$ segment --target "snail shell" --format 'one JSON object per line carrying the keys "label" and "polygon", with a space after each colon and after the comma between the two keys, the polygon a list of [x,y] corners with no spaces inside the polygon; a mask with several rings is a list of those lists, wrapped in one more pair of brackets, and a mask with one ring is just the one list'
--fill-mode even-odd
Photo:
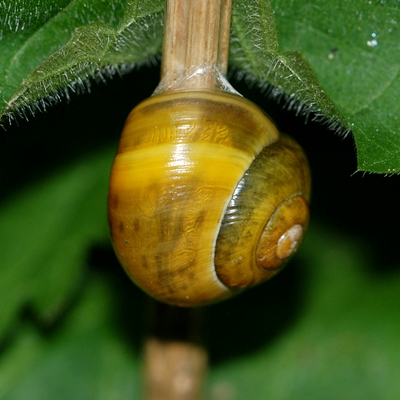
{"label": "snail shell", "polygon": [[280,134],[267,116],[251,102],[237,95],[215,90],[205,91],[170,92],[154,96],[139,104],[130,114],[125,125],[111,172],[108,205],[110,233],[116,253],[122,265],[132,280],[153,297],[172,305],[189,306],[203,305],[224,299],[247,287],[253,286],[273,276],[297,249],[308,223],[310,183],[308,163],[302,150],[291,138]]}

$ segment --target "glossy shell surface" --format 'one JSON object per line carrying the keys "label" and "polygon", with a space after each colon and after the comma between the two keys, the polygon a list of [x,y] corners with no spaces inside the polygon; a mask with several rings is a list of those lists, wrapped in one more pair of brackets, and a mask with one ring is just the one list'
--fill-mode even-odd
{"label": "glossy shell surface", "polygon": [[[295,157],[290,150],[282,168],[273,153],[281,147],[277,129],[265,114],[254,104],[239,96],[219,91],[201,92],[192,91],[167,93],[153,96],[137,106],[130,114],[125,125],[111,173],[108,206],[110,232],[116,253],[122,265],[133,281],[151,295],[170,304],[185,306],[201,305],[221,300],[232,295],[235,290],[257,283],[257,274],[264,280],[271,276],[284,261],[279,259],[278,265],[265,272],[265,245],[272,236],[266,233],[267,239],[262,239],[263,233],[268,231],[267,222],[274,219],[276,207],[286,209],[293,206],[285,203],[286,198],[296,198],[295,207],[300,207],[304,215],[295,224],[305,229],[308,218],[307,198],[309,190],[309,181],[301,176],[305,173],[300,167],[301,183],[288,190],[279,187],[296,178]],[[296,232],[288,232],[293,224],[290,218],[285,227],[273,233],[282,243],[267,258],[276,258],[278,254],[291,255],[296,246],[291,238],[296,236]],[[252,195],[247,187],[259,185],[260,173],[252,167],[257,156],[272,146],[257,168],[277,168],[284,176],[278,179],[275,172],[265,172],[267,182]],[[257,222],[254,234],[248,234],[255,224],[245,225],[253,216]],[[246,263],[251,278],[244,278],[247,273],[237,271]],[[271,194],[272,186],[279,186],[278,194]],[[272,204],[259,207],[255,202],[267,203],[272,200]],[[226,279],[231,269],[235,272],[233,278]],[[230,238],[225,240],[223,231],[228,231]],[[285,234],[290,239],[280,238]]]}

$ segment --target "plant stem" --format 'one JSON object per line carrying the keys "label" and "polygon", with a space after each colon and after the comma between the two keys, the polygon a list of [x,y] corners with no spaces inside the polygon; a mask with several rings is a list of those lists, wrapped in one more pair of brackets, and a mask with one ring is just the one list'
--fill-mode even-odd
{"label": "plant stem", "polygon": [[145,382],[147,400],[200,400],[202,396],[202,388],[207,366],[207,351],[200,345],[202,328],[202,309],[185,309],[166,305],[152,300],[151,323],[150,329],[151,333],[146,342],[144,352]]}
{"label": "plant stem", "polygon": [[167,0],[166,6],[161,76],[162,91],[181,89],[211,89],[216,87],[216,73],[227,74],[228,54],[230,30],[231,0]]}
{"label": "plant stem", "polygon": [[[161,72],[161,81],[154,94],[174,90],[189,90],[222,88],[230,90],[229,84],[222,77],[227,72],[230,29],[231,0],[167,0],[165,16],[162,67]],[[146,394],[148,400],[199,400],[206,371],[208,354],[199,343],[199,335],[202,331],[201,309],[183,309],[169,306],[153,301],[151,332],[145,344],[144,355]]]}
{"label": "plant stem", "polygon": [[220,3],[221,10],[220,23],[219,49],[218,67],[222,74],[226,75],[228,68],[229,45],[230,37],[230,28],[231,18],[232,4],[232,0],[221,0]]}

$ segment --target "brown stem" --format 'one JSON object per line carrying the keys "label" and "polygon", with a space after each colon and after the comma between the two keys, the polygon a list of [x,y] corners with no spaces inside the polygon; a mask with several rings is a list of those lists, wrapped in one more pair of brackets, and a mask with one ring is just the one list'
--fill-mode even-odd
{"label": "brown stem", "polygon": [[[231,7],[231,0],[167,0],[165,16],[162,67],[161,74],[161,81],[155,93],[173,90],[209,89],[220,88],[234,91],[222,76],[227,73]],[[153,301],[153,306],[151,332],[145,344],[144,353],[145,379],[147,400],[201,400],[202,385],[207,367],[207,352],[199,343],[199,334],[202,330],[201,309],[183,309],[169,306]]]}
{"label": "brown stem", "polygon": [[218,68],[222,74],[226,75],[228,68],[229,43],[230,39],[230,28],[231,18],[232,4],[232,0],[221,0],[221,9],[220,28],[219,45],[219,49]]}
{"label": "brown stem", "polygon": [[226,75],[229,43],[231,4],[231,0],[167,0],[166,4],[161,79],[162,91],[180,89],[215,88],[218,72]]}
{"label": "brown stem", "polygon": [[200,400],[202,396],[202,388],[207,366],[207,353],[200,343],[200,335],[202,331],[202,309],[186,309],[170,306],[153,301],[152,305],[150,335],[146,342],[144,352],[145,380],[147,400]]}

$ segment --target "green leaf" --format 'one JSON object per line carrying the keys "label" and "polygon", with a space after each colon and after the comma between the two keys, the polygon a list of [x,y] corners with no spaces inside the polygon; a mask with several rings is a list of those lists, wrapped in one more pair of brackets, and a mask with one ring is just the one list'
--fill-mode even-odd
{"label": "green leaf", "polygon": [[237,0],[234,4],[232,16],[233,37],[231,47],[231,64],[240,70],[239,76],[245,72],[249,81],[257,81],[260,86],[271,85],[274,96],[280,96],[285,95],[289,108],[295,108],[299,114],[307,113],[313,111],[317,116],[326,118],[332,127],[337,128],[341,126],[345,129],[345,121],[335,106],[324,91],[313,71],[305,59],[298,52],[280,53],[273,11],[268,2],[260,1],[254,1],[250,2]]}
{"label": "green leaf", "polygon": [[316,72],[319,80],[345,119],[345,126],[353,131],[357,145],[358,167],[359,171],[366,171],[391,174],[400,172],[400,159],[397,154],[400,147],[400,105],[396,99],[400,88],[400,37],[398,24],[400,20],[400,4],[397,0],[379,1],[358,0],[348,1],[306,1],[272,0],[277,22],[279,40],[282,51],[300,50]]}
{"label": "green leaf", "polygon": [[135,398],[139,388],[138,370],[139,372],[138,356],[125,344],[118,340],[118,336],[111,323],[112,318],[110,314],[113,304],[113,294],[109,289],[108,284],[104,277],[94,276],[79,303],[65,322],[65,328],[60,330],[50,341],[41,335],[30,325],[21,326],[18,333],[0,361],[0,398],[10,400],[60,399],[105,400],[116,398],[126,399]]}
{"label": "green leaf", "polygon": [[[129,70],[135,65],[142,64],[160,52],[162,36],[162,19],[163,1],[93,0],[89,2],[83,1],[64,2],[55,7],[45,3],[35,4],[29,1],[25,12],[21,14],[16,32],[5,34],[0,43],[2,58],[0,65],[0,117],[13,119],[15,114],[35,113],[36,109],[45,110],[47,105],[59,101],[62,96],[69,96],[68,91],[85,91],[90,85],[90,77],[104,81],[106,76],[110,77],[117,73]],[[36,13],[49,14],[48,18],[31,23],[30,15]],[[13,15],[6,15],[1,20],[11,20]],[[15,14],[19,9],[13,8]],[[25,24],[29,27],[22,29]]]}
{"label": "green leaf", "polygon": [[108,232],[106,225],[106,199],[109,164],[112,158],[112,153],[100,152],[73,165],[42,181],[9,199],[0,209],[1,264],[0,275],[0,290],[3,304],[0,310],[0,340],[10,329],[23,309],[29,305],[44,323],[51,323],[68,304],[79,289],[82,278],[82,269],[88,256],[87,252],[89,244],[98,241],[107,240]]}

